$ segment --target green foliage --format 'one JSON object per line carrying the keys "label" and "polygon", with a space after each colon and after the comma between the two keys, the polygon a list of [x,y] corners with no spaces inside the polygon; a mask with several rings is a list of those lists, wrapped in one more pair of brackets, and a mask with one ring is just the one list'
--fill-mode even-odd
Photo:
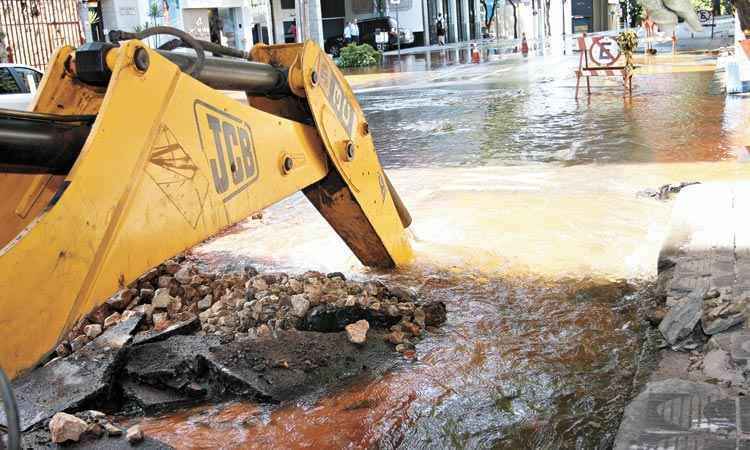
{"label": "green foliage", "polygon": [[639,26],[641,21],[645,17],[645,13],[639,1],[637,0],[621,0],[619,2],[623,18],[626,17],[626,13],[629,20],[629,26],[634,27]]}
{"label": "green foliage", "polygon": [[376,65],[380,63],[381,54],[371,46],[368,44],[364,44],[358,45],[353,43],[346,46],[340,50],[340,56],[336,63],[341,67],[363,67]]}
{"label": "green foliage", "polygon": [[617,36],[616,40],[621,50],[624,54],[626,59],[626,71],[632,72],[634,68],[633,61],[633,53],[638,45],[638,38],[636,32],[632,30],[628,30],[621,33]]}
{"label": "green foliage", "polygon": [[691,0],[691,2],[693,6],[696,11],[701,10],[706,10],[711,11],[712,9],[712,3],[714,3],[710,0]]}

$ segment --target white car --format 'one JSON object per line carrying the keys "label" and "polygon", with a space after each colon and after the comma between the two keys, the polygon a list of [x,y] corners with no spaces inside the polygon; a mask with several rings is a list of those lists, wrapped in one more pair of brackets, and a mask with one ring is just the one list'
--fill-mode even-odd
{"label": "white car", "polygon": [[8,109],[29,110],[38,86],[43,76],[42,72],[32,67],[24,65],[4,63],[0,65],[0,108]]}

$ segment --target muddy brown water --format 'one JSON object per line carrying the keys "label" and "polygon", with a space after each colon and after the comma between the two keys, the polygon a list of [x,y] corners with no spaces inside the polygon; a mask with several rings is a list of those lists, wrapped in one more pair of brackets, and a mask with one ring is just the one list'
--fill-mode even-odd
{"label": "muddy brown water", "polygon": [[341,271],[354,278],[377,277],[417,289],[421,297],[446,301],[449,322],[417,345],[417,362],[401,361],[394,370],[278,406],[240,402],[203,406],[141,421],[145,432],[179,448],[605,448],[612,442],[624,404],[631,395],[641,356],[641,326],[635,313],[643,285],[654,277],[657,253],[668,223],[670,203],[635,196],[639,190],[672,182],[717,180],[750,176],[744,146],[750,100],[724,99],[710,71],[654,76],[637,81],[636,96],[629,103],[614,95],[618,87],[607,86],[589,100],[574,101],[569,68],[576,62],[571,57],[548,61],[525,60],[445,69],[362,89],[359,94],[384,165],[413,215],[414,265],[391,274],[365,270],[301,195],[296,195],[266,211],[262,220],[249,220],[195,250],[209,265],[237,267],[249,262],[263,269],[299,272],[306,270]]}

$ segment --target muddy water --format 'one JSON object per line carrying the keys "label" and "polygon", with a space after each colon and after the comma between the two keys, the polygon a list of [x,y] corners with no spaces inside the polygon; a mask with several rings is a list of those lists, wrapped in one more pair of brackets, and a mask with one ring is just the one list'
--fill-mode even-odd
{"label": "muddy water", "polygon": [[[638,366],[640,326],[635,313],[641,283],[654,277],[656,256],[668,222],[670,203],[636,196],[637,191],[671,182],[716,180],[750,176],[744,148],[746,124],[737,115],[750,116],[747,101],[726,102],[714,91],[711,72],[690,73],[674,77],[658,75],[643,81],[650,98],[638,96],[628,103],[611,95],[616,88],[605,88],[590,101],[572,102],[571,82],[554,63],[543,73],[533,61],[430,74],[398,88],[369,87],[359,94],[389,175],[412,212],[415,265],[390,274],[372,272],[362,267],[302,196],[295,196],[265,212],[263,220],[251,220],[195,250],[214,265],[239,265],[247,262],[272,270],[342,270],[352,277],[377,277],[415,287],[423,297],[444,300],[449,308],[448,323],[417,346],[417,362],[402,361],[395,370],[330,392],[321,392],[289,405],[267,406],[241,402],[197,408],[144,421],[145,432],[180,448],[606,448],[615,434],[620,412],[631,391]],[[432,90],[422,89],[424,82],[443,86]]]}

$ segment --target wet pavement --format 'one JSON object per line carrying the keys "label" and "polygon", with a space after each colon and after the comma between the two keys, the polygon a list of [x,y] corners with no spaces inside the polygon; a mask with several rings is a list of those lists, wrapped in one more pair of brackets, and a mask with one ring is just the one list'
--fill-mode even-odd
{"label": "wet pavement", "polygon": [[211,265],[237,267],[247,262],[267,269],[300,272],[309,269],[344,272],[353,278],[378,277],[415,288],[422,298],[444,301],[448,307],[448,324],[417,345],[417,362],[404,361],[385,375],[362,378],[333,392],[317,392],[298,401],[272,406],[243,402],[196,408],[144,420],[145,433],[180,448],[610,448],[626,402],[635,395],[648,357],[637,309],[656,273],[657,254],[666,231],[671,203],[635,195],[641,190],[684,181],[729,180],[748,176],[747,153],[750,99],[725,98],[715,76],[711,56],[656,57],[634,81],[634,97],[625,100],[615,81],[596,81],[591,97],[574,98],[576,55],[519,56],[497,55],[478,65],[462,63],[461,54],[444,53],[419,63],[415,56],[413,72],[354,74],[350,77],[369,122],[381,160],[413,216],[414,265],[391,274],[365,270],[300,194],[264,212],[263,220],[249,220],[194,251]]}

